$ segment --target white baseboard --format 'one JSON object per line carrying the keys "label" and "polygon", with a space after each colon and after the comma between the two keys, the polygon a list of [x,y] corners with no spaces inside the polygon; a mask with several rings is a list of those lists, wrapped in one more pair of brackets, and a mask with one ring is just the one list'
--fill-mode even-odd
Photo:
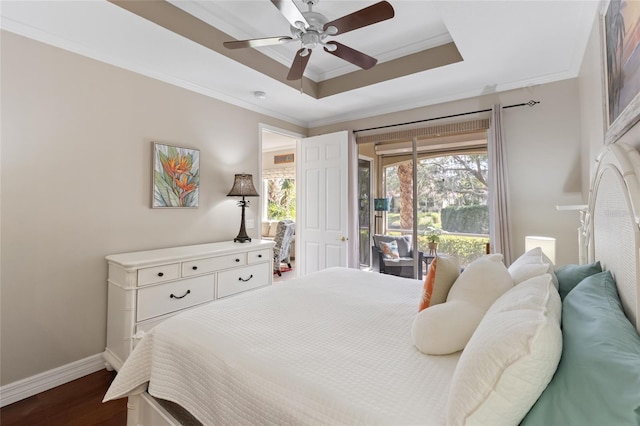
{"label": "white baseboard", "polygon": [[105,368],[104,360],[101,353],[71,363],[18,381],[4,386],[0,387],[0,408],[5,406],[82,377]]}

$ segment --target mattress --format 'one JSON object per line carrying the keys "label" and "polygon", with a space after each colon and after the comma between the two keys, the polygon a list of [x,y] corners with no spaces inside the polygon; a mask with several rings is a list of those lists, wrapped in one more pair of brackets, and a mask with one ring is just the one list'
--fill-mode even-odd
{"label": "mattress", "polygon": [[331,268],[301,278],[225,299],[179,314],[159,325],[142,339],[125,363],[106,394],[105,401],[143,391],[148,381],[148,391],[152,396],[174,402],[185,408],[204,424],[444,424],[446,403],[451,379],[460,354],[444,356],[426,356],[412,345],[411,326],[417,312],[422,286],[420,281],[344,268]]}

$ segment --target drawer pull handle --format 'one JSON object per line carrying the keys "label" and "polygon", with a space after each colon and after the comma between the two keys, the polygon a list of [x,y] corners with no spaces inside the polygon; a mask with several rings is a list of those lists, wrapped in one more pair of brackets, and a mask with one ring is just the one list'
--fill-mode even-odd
{"label": "drawer pull handle", "polygon": [[159,277],[163,277],[164,275],[164,273],[162,272],[160,272],[156,275]]}
{"label": "drawer pull handle", "polygon": [[193,266],[192,269],[192,270],[196,270],[199,268],[197,266]]}
{"label": "drawer pull handle", "polygon": [[172,293],[170,296],[170,298],[179,299],[181,299],[185,297],[189,294],[190,294],[190,290],[187,290],[185,294],[181,296],[176,296]]}
{"label": "drawer pull handle", "polygon": [[240,259],[238,258],[235,259],[236,262],[240,262]]}
{"label": "drawer pull handle", "polygon": [[253,277],[252,273],[249,277],[250,278],[244,279],[241,277],[239,277],[239,281],[246,282],[247,282],[253,278]]}
{"label": "drawer pull handle", "polygon": [[262,258],[262,254],[258,254],[257,258],[258,256],[258,258]]}

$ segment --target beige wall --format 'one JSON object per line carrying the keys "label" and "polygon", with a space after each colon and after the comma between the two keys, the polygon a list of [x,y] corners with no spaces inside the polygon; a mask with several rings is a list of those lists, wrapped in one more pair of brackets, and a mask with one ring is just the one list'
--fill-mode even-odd
{"label": "beige wall", "polygon": [[506,109],[503,113],[509,171],[510,209],[512,219],[513,257],[524,253],[524,236],[529,235],[541,235],[555,237],[557,241],[557,254],[556,259],[558,264],[576,263],[578,259],[577,239],[578,213],[558,212],[555,205],[582,204],[580,137],[578,81],[574,79],[559,82],[417,109],[403,112],[316,128],[309,131],[311,135],[326,133],[343,129],[360,129],[382,125],[406,122],[489,108],[495,103],[506,105],[518,104],[533,99],[542,102],[537,106]]}
{"label": "beige wall", "polygon": [[594,161],[599,151],[604,145],[604,128],[602,66],[602,56],[600,50],[599,21],[597,17],[594,21],[581,69],[579,78],[581,130],[582,142],[581,147],[583,155],[581,160],[582,164],[582,174],[581,179],[584,199],[588,200],[588,193]]}
{"label": "beige wall", "polygon": [[[104,351],[106,324],[106,265],[105,254],[233,239],[239,230],[240,212],[235,199],[226,197],[236,172],[258,173],[259,122],[300,133],[306,130],[204,96],[9,33],[3,32],[1,42],[2,131],[1,183],[2,203],[1,230],[1,385],[6,384]],[[150,209],[152,141],[199,149],[201,173],[200,207],[196,209]],[[257,218],[257,210],[247,209],[247,218]],[[251,237],[257,236],[257,228],[248,230]]]}
{"label": "beige wall", "polygon": [[[264,152],[262,155],[262,166],[263,170],[280,169],[295,169],[296,167],[297,154],[295,152],[296,150],[295,145],[290,149]],[[290,154],[294,152],[294,161],[290,163],[281,163],[275,164],[274,160],[275,156],[280,155]]]}

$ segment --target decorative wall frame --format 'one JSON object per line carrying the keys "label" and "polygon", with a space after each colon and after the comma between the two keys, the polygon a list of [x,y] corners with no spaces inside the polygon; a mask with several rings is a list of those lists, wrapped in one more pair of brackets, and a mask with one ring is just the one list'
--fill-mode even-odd
{"label": "decorative wall frame", "polygon": [[294,161],[294,153],[290,153],[288,154],[278,155],[274,155],[274,164],[293,163]]}
{"label": "decorative wall frame", "polygon": [[179,147],[168,145],[153,143],[153,175],[152,208],[197,208],[199,204],[199,150]]}
{"label": "decorative wall frame", "polygon": [[637,2],[625,0],[612,0],[603,4],[601,24],[603,40],[604,69],[605,115],[605,143],[613,143],[623,135],[640,120],[640,9]]}

